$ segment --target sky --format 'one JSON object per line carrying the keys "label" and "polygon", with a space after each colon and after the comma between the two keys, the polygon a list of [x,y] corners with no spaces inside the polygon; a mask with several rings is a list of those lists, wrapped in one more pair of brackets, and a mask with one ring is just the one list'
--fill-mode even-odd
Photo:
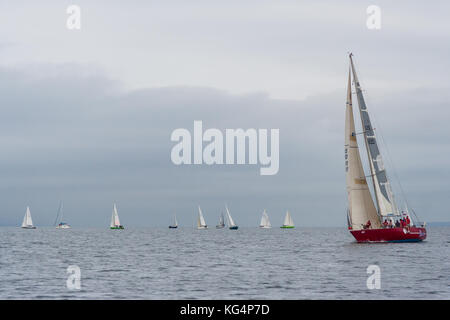
{"label": "sky", "polygon": [[[208,225],[215,225],[226,204],[237,223],[243,226],[258,226],[263,209],[267,210],[273,225],[282,224],[286,210],[290,211],[297,226],[346,226],[346,200],[344,156],[344,118],[349,51],[353,52],[357,70],[377,133],[383,138],[382,152],[399,201],[403,190],[410,205],[424,221],[448,221],[449,165],[450,37],[449,2],[436,0],[432,4],[421,1],[195,1],[26,1],[0,2],[0,202],[0,225],[15,226],[20,224],[28,204],[37,227],[53,225],[60,200],[64,203],[64,218],[75,227],[108,227],[113,201],[117,204],[122,223],[127,226],[167,226],[175,213],[181,225],[192,227],[200,204]],[[259,165],[174,165],[169,157],[174,143],[169,139],[173,130],[183,128],[193,131],[193,120],[202,120],[204,128],[231,129],[241,128],[280,129],[280,170],[275,176],[260,176]],[[70,30],[66,28],[67,8],[71,3],[81,7],[81,30]],[[381,8],[381,30],[367,29],[367,7],[374,4]]]}

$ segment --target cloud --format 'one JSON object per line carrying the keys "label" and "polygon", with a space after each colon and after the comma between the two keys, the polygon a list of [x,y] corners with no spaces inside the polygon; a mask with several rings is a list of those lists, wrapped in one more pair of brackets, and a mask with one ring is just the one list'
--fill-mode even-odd
{"label": "cloud", "polygon": [[450,23],[448,17],[450,6],[449,1],[434,1],[432,6],[420,1],[397,2],[384,0],[376,1],[382,11],[382,28],[376,32],[366,28],[367,8],[371,3],[357,0],[309,2],[288,0],[252,1],[152,1],[119,2],[78,0],[81,11],[82,26],[80,32],[66,29],[67,9],[71,2],[40,1],[35,3],[12,2],[0,9],[0,20],[5,31],[0,36],[3,43],[15,43],[11,48],[0,49],[0,64],[7,66],[40,63],[74,63],[82,65],[89,63],[100,65],[115,79],[121,79],[127,89],[176,86],[212,87],[221,88],[234,94],[263,91],[276,98],[303,99],[310,96],[325,94],[342,85],[342,75],[347,67],[346,53],[352,50],[361,66],[361,76],[366,75],[371,88],[379,87],[389,91],[404,90],[413,86],[438,86],[448,81],[449,59],[449,37]]}
{"label": "cloud", "polygon": [[[264,93],[234,94],[216,88],[185,86],[151,88],[127,91],[120,82],[112,79],[100,69],[82,65],[60,65],[44,64],[25,69],[4,67],[0,71],[0,144],[2,151],[0,158],[2,209],[0,225],[19,225],[27,205],[31,206],[34,221],[39,226],[53,223],[59,201],[63,199],[66,220],[76,226],[107,226],[113,201],[117,201],[123,224],[130,226],[166,226],[175,212],[181,224],[191,226],[195,218],[197,205],[201,204],[208,224],[214,224],[227,202],[236,221],[241,225],[256,226],[263,209],[267,209],[273,224],[281,223],[285,212],[288,208],[299,226],[344,225],[346,208],[343,149],[345,90],[314,96],[301,101],[274,99]],[[402,91],[387,95],[377,89],[367,92],[369,109],[382,126],[394,164],[413,205],[425,220],[449,220],[442,200],[448,195],[448,158],[450,154],[446,121],[449,117],[448,88],[418,88],[411,91]],[[280,128],[280,172],[275,176],[259,176],[259,166],[192,166],[174,166],[170,159],[171,148],[170,133],[177,128],[192,129],[194,120],[202,120],[205,128]]]}

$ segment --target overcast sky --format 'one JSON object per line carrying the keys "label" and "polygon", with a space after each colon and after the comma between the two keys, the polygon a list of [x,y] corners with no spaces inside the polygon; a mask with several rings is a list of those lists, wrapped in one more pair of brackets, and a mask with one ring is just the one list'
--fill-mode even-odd
{"label": "overcast sky", "polygon": [[[450,26],[448,1],[319,1],[207,1],[28,1],[0,2],[0,200],[0,225],[19,225],[28,204],[36,226],[52,225],[59,201],[63,201],[66,220],[74,226],[108,226],[113,202],[117,203],[122,223],[127,226],[167,226],[175,212],[181,225],[192,226],[200,203],[208,225],[215,225],[226,202],[238,225],[257,226],[262,212],[265,207],[274,225],[282,224],[285,211],[290,210],[297,226],[344,226],[346,222],[346,201],[344,159],[344,119],[348,63],[347,52],[353,51],[357,69],[378,134],[382,134],[388,148],[383,149],[389,174],[397,191],[399,178],[411,206],[425,221],[448,221],[449,170]],[[177,128],[193,129],[193,120],[202,120],[204,128],[280,128],[280,170],[276,176],[259,176],[259,165],[175,166],[170,159],[172,131]],[[75,3],[81,7],[81,30],[66,29],[67,6]],[[381,6],[381,30],[368,30],[366,8],[372,4]]]}

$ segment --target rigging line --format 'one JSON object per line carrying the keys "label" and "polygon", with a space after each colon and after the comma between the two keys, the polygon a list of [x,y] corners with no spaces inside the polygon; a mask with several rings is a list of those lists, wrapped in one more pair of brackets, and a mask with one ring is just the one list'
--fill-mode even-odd
{"label": "rigging line", "polygon": [[58,220],[61,210],[62,206],[62,201],[60,201],[59,207],[57,213],[56,219],[55,220],[54,225],[55,227]]}
{"label": "rigging line", "polygon": [[[392,171],[401,193],[403,199],[408,207],[411,207],[404,191],[403,186],[402,184],[391,156],[390,150],[382,132],[383,132],[382,127],[379,122],[378,122],[374,112],[372,112],[372,114],[374,121],[380,129],[380,130],[377,131],[377,135],[380,137],[383,144],[386,150],[387,160],[388,158],[389,163],[392,168]],[[369,95],[366,94],[366,99],[372,106],[373,104],[369,96]],[[420,220],[416,213],[412,210],[413,213],[418,222]]]}
{"label": "rigging line", "polygon": [[[398,184],[399,185],[402,196],[406,203],[406,197],[399,179],[394,165],[389,152],[389,148],[388,148],[383,135],[382,134],[382,129],[380,125],[380,134],[381,140],[387,151],[387,157],[388,161],[392,167],[393,169],[394,175]],[[394,194],[391,190],[391,199],[388,199],[392,202],[393,208],[398,214],[398,207],[396,203]],[[367,101],[369,105],[372,105],[372,102],[369,95],[368,95],[366,90],[364,90],[365,93],[366,91],[365,97],[366,103]],[[378,126],[378,122],[374,112],[373,113],[373,109],[371,113],[372,114],[372,118],[374,123]],[[360,87],[359,85],[361,92],[362,90],[361,85],[362,81],[360,80],[364,77],[361,77],[362,73],[360,71],[359,81]],[[379,135],[374,132],[374,136]],[[382,155],[380,150],[380,154]],[[364,132],[364,127],[363,130]]]}

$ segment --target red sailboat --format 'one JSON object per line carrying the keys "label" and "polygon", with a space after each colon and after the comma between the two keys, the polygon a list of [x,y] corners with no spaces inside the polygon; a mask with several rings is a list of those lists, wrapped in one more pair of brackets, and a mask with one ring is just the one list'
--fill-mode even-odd
{"label": "red sailboat", "polygon": [[[350,67],[348,81],[346,112],[345,139],[345,151],[346,181],[348,197],[348,210],[347,217],[349,230],[358,242],[415,242],[424,240],[426,236],[425,224],[417,221],[413,221],[408,212],[400,212],[396,204],[389,180],[384,167],[376,138],[353,63],[352,54],[350,54]],[[352,74],[358,102],[364,140],[369,161],[370,175],[373,185],[373,191],[375,195],[376,207],[371,194],[363,168],[358,146],[353,115],[351,81]]]}

